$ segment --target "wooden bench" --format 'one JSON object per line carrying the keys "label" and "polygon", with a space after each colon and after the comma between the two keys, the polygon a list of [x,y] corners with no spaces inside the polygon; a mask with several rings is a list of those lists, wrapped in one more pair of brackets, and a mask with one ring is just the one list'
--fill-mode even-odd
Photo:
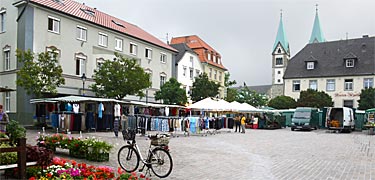
{"label": "wooden bench", "polygon": [[[18,173],[19,179],[26,179],[26,168],[27,166],[36,165],[36,162],[32,162],[26,163],[26,138],[20,138],[18,139],[17,140],[17,147],[5,148],[0,148],[0,153],[11,152],[17,152],[17,164],[3,165],[0,166],[0,170],[1,170],[18,167],[19,169]],[[9,141],[9,139],[1,139],[0,142],[4,142]]]}

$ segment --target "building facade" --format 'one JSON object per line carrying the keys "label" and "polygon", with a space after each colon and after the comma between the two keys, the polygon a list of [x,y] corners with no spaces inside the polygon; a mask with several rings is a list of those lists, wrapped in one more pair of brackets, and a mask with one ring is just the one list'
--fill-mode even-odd
{"label": "building facade", "polygon": [[185,91],[189,101],[191,100],[190,95],[195,77],[197,77],[203,72],[202,67],[202,65],[197,54],[190,48],[189,48],[186,44],[183,43],[179,44],[172,44],[171,46],[180,52],[176,55],[176,62],[175,66],[176,68],[176,72],[174,76],[182,85],[182,88],[186,90]]}
{"label": "building facade", "polygon": [[298,99],[301,91],[311,89],[322,91],[331,96],[334,102],[334,106],[344,106],[357,108],[360,97],[361,91],[363,89],[374,87],[375,71],[375,37],[362,36],[362,38],[316,43],[308,44],[291,59],[284,76],[285,86],[285,95]]}
{"label": "building facade", "polygon": [[227,70],[224,66],[221,59],[221,55],[214,49],[196,35],[191,35],[193,36],[176,37],[172,38],[171,43],[172,44],[177,44],[184,43],[189,47],[194,50],[195,53],[197,54],[202,65],[202,71],[208,75],[209,80],[213,81],[217,83],[221,86],[219,89],[219,98],[224,98],[225,94],[224,80],[225,74],[224,74]]}
{"label": "building facade", "polygon": [[[166,44],[137,26],[80,3],[70,0],[32,0],[28,1],[2,0],[0,4],[1,23],[0,44],[2,49],[0,67],[0,84],[17,91],[7,93],[0,97],[0,103],[10,107],[5,110],[11,114],[17,115],[16,119],[30,118],[33,114],[33,108],[29,102],[30,96],[26,95],[25,91],[16,85],[16,72],[20,66],[15,57],[15,49],[30,50],[36,53],[45,52],[53,48],[58,49],[59,63],[62,67],[66,84],[58,88],[58,94],[63,95],[81,95],[83,87],[81,77],[83,73],[87,76],[86,85],[87,95],[95,95],[87,88],[95,82],[91,78],[95,69],[100,68],[101,63],[105,60],[113,60],[115,51],[127,58],[134,58],[144,68],[146,72],[151,74],[152,87],[145,90],[149,101],[153,101],[155,91],[159,90],[161,85],[172,76],[172,64],[177,50]],[[140,100],[140,97],[130,96],[127,99]]]}

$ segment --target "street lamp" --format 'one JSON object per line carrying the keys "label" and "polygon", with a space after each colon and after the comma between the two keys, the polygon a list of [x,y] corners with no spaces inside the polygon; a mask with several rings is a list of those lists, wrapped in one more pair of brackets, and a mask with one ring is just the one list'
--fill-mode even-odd
{"label": "street lamp", "polygon": [[82,95],[85,96],[85,86],[86,76],[84,72],[81,77],[81,78],[83,85],[83,90]]}

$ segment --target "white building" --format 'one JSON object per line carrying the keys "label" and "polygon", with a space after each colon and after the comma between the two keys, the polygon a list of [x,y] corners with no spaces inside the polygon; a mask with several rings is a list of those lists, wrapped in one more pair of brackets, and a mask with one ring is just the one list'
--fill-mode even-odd
{"label": "white building", "polygon": [[185,89],[188,98],[190,101],[190,95],[195,77],[199,76],[203,71],[202,70],[202,66],[198,56],[195,52],[184,43],[180,43],[182,44],[172,44],[171,46],[178,50],[179,52],[176,56],[176,75],[175,75],[177,80],[182,84],[182,88]]}
{"label": "white building", "polygon": [[323,91],[332,97],[335,106],[358,107],[358,101],[360,98],[361,90],[367,88],[374,87],[375,69],[375,37],[363,36],[362,38],[324,42],[308,44],[290,60],[284,76],[285,87],[284,91],[286,95],[298,99],[301,91],[309,89],[314,89],[319,91]]}
{"label": "white building", "polygon": [[[16,72],[19,68],[15,55],[15,49],[30,50],[36,53],[44,52],[53,47],[57,48],[59,53],[59,62],[63,69],[63,75],[66,84],[58,88],[58,94],[63,95],[82,95],[82,82],[80,77],[85,73],[88,78],[86,82],[86,88],[95,82],[91,79],[95,69],[99,67],[103,60],[113,59],[115,51],[128,58],[135,58],[146,71],[152,75],[152,88],[147,90],[148,100],[153,102],[154,92],[160,89],[160,86],[172,76],[172,66],[174,55],[178,51],[135,25],[104,13],[96,9],[71,0],[32,0],[28,1],[8,0],[0,0],[0,45],[2,52],[0,56],[0,86],[18,90],[0,95],[0,103],[5,105],[6,111],[16,119],[27,121],[31,119],[34,111],[29,102],[30,96],[26,95],[23,89],[16,86],[15,82],[17,78]],[[139,97],[127,97],[127,98],[140,100]],[[95,95],[88,90],[87,95]]]}

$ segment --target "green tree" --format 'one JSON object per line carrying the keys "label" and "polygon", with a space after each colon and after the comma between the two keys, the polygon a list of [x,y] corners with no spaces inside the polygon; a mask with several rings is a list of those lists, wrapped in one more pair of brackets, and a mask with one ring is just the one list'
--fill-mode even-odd
{"label": "green tree", "polygon": [[115,53],[116,58],[113,61],[109,60],[104,61],[104,62],[98,70],[94,70],[93,78],[96,83],[90,86],[90,87],[95,94],[98,96],[110,98],[121,99],[128,95],[137,95],[143,97],[144,95],[143,90],[151,86],[150,78],[149,74],[144,72],[143,68],[137,64],[135,59],[129,59],[125,58],[119,54]]}
{"label": "green tree", "polygon": [[208,97],[216,97],[218,94],[219,89],[220,85],[214,82],[209,80],[207,75],[208,74],[204,73],[196,77],[194,82],[193,83],[191,98],[194,101],[198,101],[204,99]]}
{"label": "green tree", "polygon": [[313,90],[311,89],[307,89],[306,91],[302,91],[300,92],[300,96],[297,102],[297,106],[300,107],[313,107],[320,108],[333,106],[333,102],[331,97],[326,93],[322,91]]}
{"label": "green tree", "polygon": [[375,108],[375,89],[373,88],[366,88],[368,89],[363,89],[361,90],[360,99],[358,101],[359,104],[358,109],[363,110],[374,108]]}
{"label": "green tree", "polygon": [[296,108],[296,102],[292,97],[281,95],[283,96],[278,96],[272,99],[268,102],[268,106],[277,109],[283,109]]}
{"label": "green tree", "polygon": [[[58,54],[56,49],[52,49],[52,52],[44,52],[37,54],[35,54],[29,50],[24,51],[17,49],[16,54],[18,61],[23,65],[17,73],[18,78],[17,79],[16,84],[24,88],[29,95],[33,95],[37,98],[42,97],[42,94],[45,93],[56,94],[58,86],[65,84],[65,80],[62,76],[63,71],[61,66],[58,62]],[[35,55],[37,55],[37,60],[33,60]]]}
{"label": "green tree", "polygon": [[267,104],[268,99],[264,95],[260,94],[255,91],[248,88],[244,82],[244,87],[240,88],[240,89],[237,95],[236,100],[237,101],[241,103],[245,102],[255,107],[259,106],[263,106]]}
{"label": "green tree", "polygon": [[233,88],[229,88],[232,86],[238,83],[234,80],[232,81],[228,80],[230,79],[230,73],[225,73],[224,85],[226,89],[227,93],[226,97],[225,98],[226,101],[231,102],[236,100],[237,92],[237,90]]}
{"label": "green tree", "polygon": [[165,104],[176,104],[183,105],[187,103],[187,98],[185,90],[181,88],[181,83],[180,83],[174,78],[170,78],[161,88],[160,90],[156,92],[155,97],[156,100],[158,100],[162,99]]}

